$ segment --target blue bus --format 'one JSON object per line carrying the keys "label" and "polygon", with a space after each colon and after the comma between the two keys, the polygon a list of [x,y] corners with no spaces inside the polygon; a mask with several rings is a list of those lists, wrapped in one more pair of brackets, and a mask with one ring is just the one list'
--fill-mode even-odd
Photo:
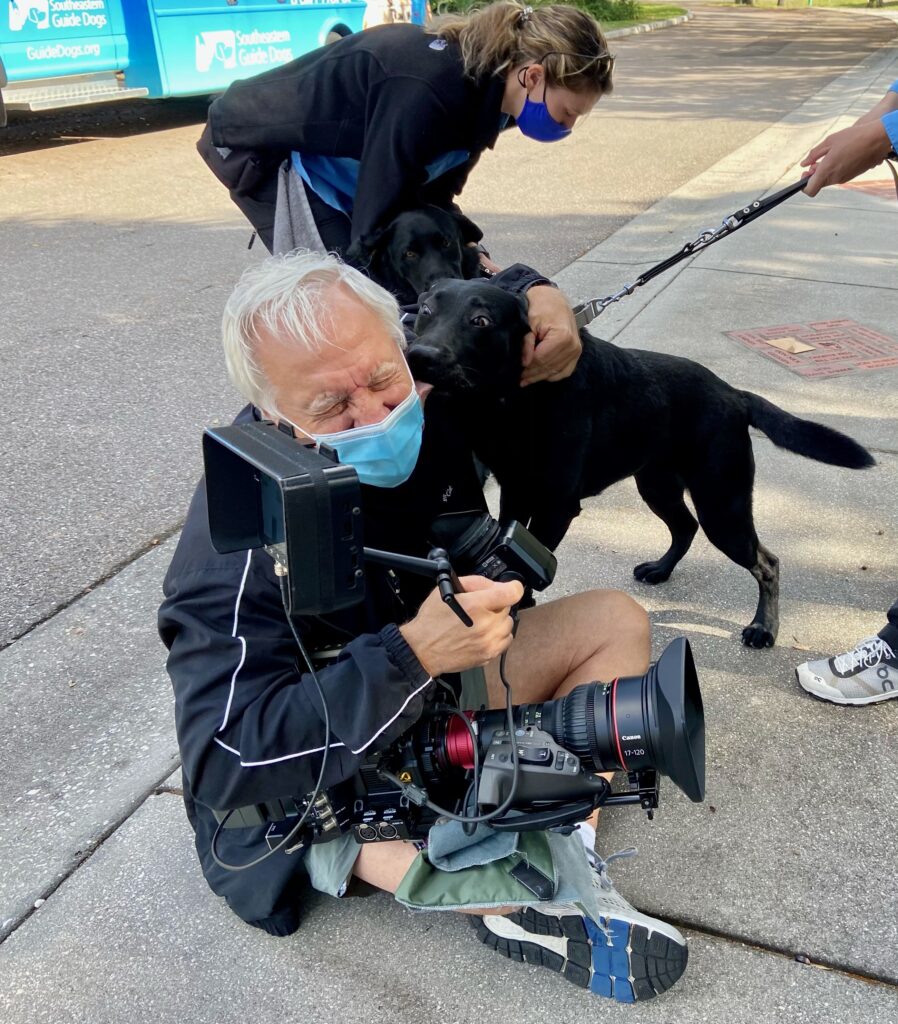
{"label": "blue bus", "polygon": [[308,51],[362,29],[366,4],[357,0],[0,0],[7,8],[6,17],[0,20],[0,127],[6,124],[6,109],[37,111],[110,100],[210,94],[224,90],[234,79],[247,77],[291,60]]}

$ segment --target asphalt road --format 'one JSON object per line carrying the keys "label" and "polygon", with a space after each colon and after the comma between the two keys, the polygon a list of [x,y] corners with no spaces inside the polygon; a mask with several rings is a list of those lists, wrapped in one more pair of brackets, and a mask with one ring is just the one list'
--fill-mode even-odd
{"label": "asphalt road", "polygon": [[[0,244],[5,254],[0,331],[4,529],[0,544],[0,645],[8,644],[92,589],[178,528],[200,466],[199,439],[203,424],[229,419],[239,404],[222,371],[217,333],[221,307],[237,275],[260,251],[246,252],[249,230],[192,149],[206,104],[192,100],[92,108],[50,116],[15,116],[0,138]],[[695,20],[678,28],[614,41],[618,62],[616,89],[566,142],[551,148],[511,135],[483,159],[464,197],[463,207],[483,228],[497,262],[524,261],[554,274],[668,192],[732,152],[896,34],[893,22],[812,9],[775,11],[697,7]],[[596,281],[596,294],[619,283]]]}

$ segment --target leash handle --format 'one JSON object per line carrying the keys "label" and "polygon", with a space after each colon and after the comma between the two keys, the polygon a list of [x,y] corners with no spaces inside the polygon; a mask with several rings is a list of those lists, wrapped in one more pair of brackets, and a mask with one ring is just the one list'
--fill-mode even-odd
{"label": "leash handle", "polygon": [[718,228],[705,230],[694,240],[686,243],[680,250],[643,273],[633,283],[606,297],[588,300],[575,306],[573,310],[578,328],[584,328],[610,305],[629,295],[639,287],[684,259],[706,248],[777,206],[804,188],[809,176],[805,177],[764,199],[757,200],[727,216]]}

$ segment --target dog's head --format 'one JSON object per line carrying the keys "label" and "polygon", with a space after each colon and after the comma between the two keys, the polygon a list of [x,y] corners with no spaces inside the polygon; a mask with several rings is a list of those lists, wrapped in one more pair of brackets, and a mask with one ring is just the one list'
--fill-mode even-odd
{"label": "dog's head", "polygon": [[415,324],[416,339],[406,354],[415,379],[432,384],[435,390],[451,393],[480,392],[498,397],[509,393],[518,387],[522,370],[521,363],[523,341],[529,330],[526,298],[508,292],[486,281],[472,280],[468,281],[444,280],[420,296],[419,312]]}
{"label": "dog's head", "polygon": [[364,267],[373,279],[396,295],[401,305],[411,303],[438,280],[446,278],[468,278],[477,275],[479,267],[479,255],[467,243],[473,233],[476,238],[477,228],[466,218],[433,205],[402,212],[385,228],[354,243],[347,252],[347,259],[355,265]]}

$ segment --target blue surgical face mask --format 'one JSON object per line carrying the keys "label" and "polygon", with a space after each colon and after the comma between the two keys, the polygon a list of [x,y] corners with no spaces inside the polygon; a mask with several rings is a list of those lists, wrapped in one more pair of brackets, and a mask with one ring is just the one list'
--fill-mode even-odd
{"label": "blue surgical face mask", "polygon": [[517,125],[525,136],[541,142],[552,142],[561,140],[571,134],[571,130],[552,118],[545,103],[546,86],[544,83],[543,98],[542,102],[535,102],[531,100],[529,94],[526,96],[524,106],[516,121]]}
{"label": "blue surgical face mask", "polygon": [[319,444],[326,444],[335,450],[341,463],[351,465],[355,470],[361,483],[383,488],[393,488],[405,482],[412,475],[420,451],[424,421],[422,405],[413,383],[411,393],[386,418],[375,424],[324,434],[314,434],[293,425],[297,430],[313,439]]}

